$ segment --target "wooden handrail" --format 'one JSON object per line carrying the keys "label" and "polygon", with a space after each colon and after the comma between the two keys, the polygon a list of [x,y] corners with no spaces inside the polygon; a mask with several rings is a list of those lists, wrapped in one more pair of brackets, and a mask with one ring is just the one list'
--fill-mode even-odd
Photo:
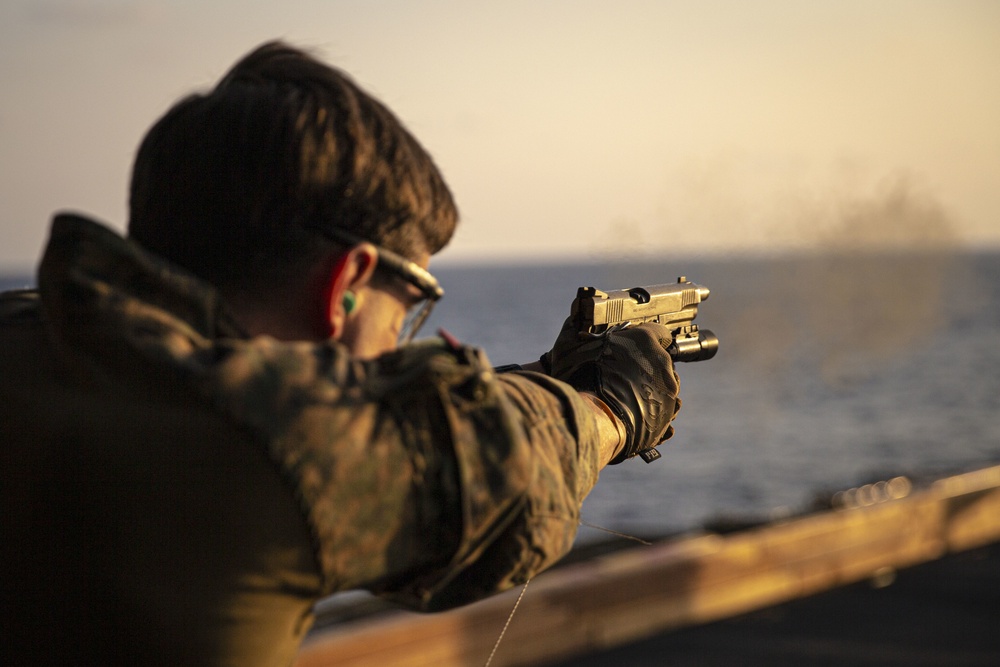
{"label": "wooden handrail", "polygon": [[[679,539],[617,553],[550,571],[531,582],[491,666],[530,665],[632,642],[659,632],[725,618],[929,561],[945,555],[1000,541],[1000,466],[943,479],[906,497],[884,500],[869,498],[850,507],[797,518],[725,536],[710,534]],[[438,667],[483,665],[510,612],[519,591],[511,591],[467,607],[434,615],[400,612],[316,632],[305,643],[297,660],[297,667],[382,667],[432,665]]]}

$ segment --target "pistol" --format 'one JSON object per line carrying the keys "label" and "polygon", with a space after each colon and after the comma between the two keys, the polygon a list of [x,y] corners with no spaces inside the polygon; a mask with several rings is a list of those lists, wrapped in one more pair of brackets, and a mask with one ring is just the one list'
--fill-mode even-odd
{"label": "pistol", "polygon": [[709,288],[690,282],[683,275],[674,283],[639,287],[605,292],[594,287],[580,287],[571,309],[571,316],[578,331],[599,334],[614,327],[623,327],[646,322],[654,322],[667,326],[673,334],[673,342],[667,351],[675,362],[691,362],[711,359],[718,351],[719,339],[710,331],[700,329],[694,322],[700,303],[708,299],[710,292]]}

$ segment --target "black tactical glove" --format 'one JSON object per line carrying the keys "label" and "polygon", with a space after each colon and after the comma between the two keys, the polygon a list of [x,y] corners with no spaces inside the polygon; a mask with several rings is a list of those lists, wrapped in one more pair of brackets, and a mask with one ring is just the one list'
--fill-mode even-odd
{"label": "black tactical glove", "polygon": [[627,432],[624,446],[610,463],[617,464],[640,453],[647,462],[659,457],[654,448],[673,434],[671,422],[681,405],[679,397],[679,379],[674,371],[672,359],[666,351],[673,341],[670,330],[662,325],[651,323],[609,331],[598,335],[578,332],[569,319],[565,323],[552,350],[541,357],[541,362],[550,375],[571,385],[579,391],[592,393],[605,402],[623,423]]}

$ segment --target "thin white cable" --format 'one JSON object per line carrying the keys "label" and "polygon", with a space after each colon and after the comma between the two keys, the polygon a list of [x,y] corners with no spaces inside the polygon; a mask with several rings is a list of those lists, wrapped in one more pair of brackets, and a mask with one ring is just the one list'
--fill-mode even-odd
{"label": "thin white cable", "polygon": [[497,639],[484,667],[489,667],[499,646],[524,595],[530,581],[530,578],[523,586],[521,591],[514,605],[500,634]]}

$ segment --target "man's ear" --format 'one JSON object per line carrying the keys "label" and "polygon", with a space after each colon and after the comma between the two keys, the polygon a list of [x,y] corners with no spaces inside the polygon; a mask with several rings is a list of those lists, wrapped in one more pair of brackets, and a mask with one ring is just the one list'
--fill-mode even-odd
{"label": "man's ear", "polygon": [[337,339],[342,335],[346,318],[357,306],[357,291],[369,283],[377,263],[378,256],[376,247],[367,243],[361,243],[351,248],[341,256],[330,272],[327,292],[324,298],[331,338]]}

